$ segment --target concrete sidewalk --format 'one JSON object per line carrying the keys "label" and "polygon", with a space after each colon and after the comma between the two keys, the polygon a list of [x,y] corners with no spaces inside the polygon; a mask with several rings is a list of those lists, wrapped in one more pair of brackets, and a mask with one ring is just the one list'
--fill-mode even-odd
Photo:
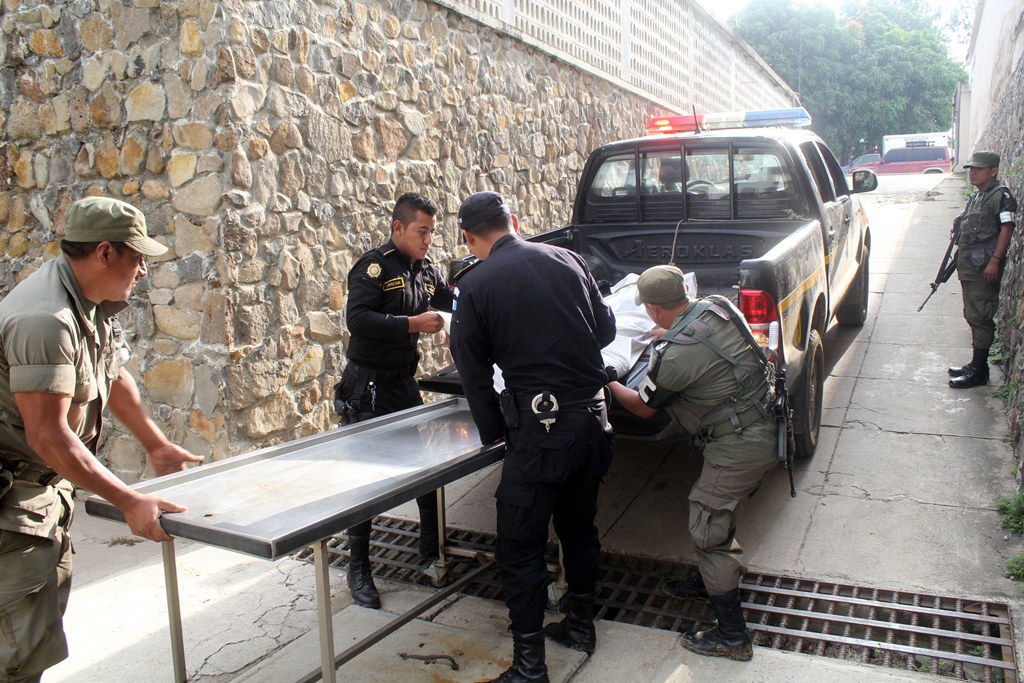
{"label": "concrete sidewalk", "polygon": [[[789,498],[786,472],[776,469],[754,499],[741,508],[737,529],[752,571],[887,588],[1008,601],[1016,613],[1021,605],[1018,586],[1004,577],[1005,563],[1022,549],[1021,541],[1001,530],[993,499],[1013,493],[1012,456],[995,373],[992,387],[957,392],[947,387],[945,368],[970,358],[969,332],[961,316],[958,283],[945,284],[921,314],[916,312],[945,248],[950,222],[963,206],[963,180],[955,176],[883,177],[881,190],[865,197],[872,223],[872,291],[868,322],[858,330],[832,328],[826,336],[826,410],[818,453],[796,467],[797,498]],[[189,680],[204,681],[290,681],[319,667],[313,566],[293,559],[267,562],[185,541],[176,544]],[[75,584],[66,620],[71,656],[44,676],[44,681],[172,681],[160,547],[130,538],[126,527],[79,513],[75,521]],[[911,681],[948,680],[917,673],[757,648],[752,663],[740,663],[696,656],[679,648],[677,633],[601,621],[598,651],[591,657],[550,644],[547,650],[552,680],[578,683],[715,681]],[[508,665],[512,652],[504,605],[479,598],[455,597],[408,625],[339,670],[339,680],[364,682],[477,681],[495,677]],[[686,536],[686,495],[701,466],[678,445],[621,443],[601,496],[598,522],[606,551],[693,563],[693,550]],[[385,610],[372,611],[351,605],[342,571],[332,570],[336,647],[340,650],[423,598],[431,589],[381,582]],[[490,467],[448,487],[449,525],[467,529],[494,531],[493,493],[499,466]],[[447,655],[451,660],[402,659],[402,654]],[[412,503],[395,512],[416,520]]]}

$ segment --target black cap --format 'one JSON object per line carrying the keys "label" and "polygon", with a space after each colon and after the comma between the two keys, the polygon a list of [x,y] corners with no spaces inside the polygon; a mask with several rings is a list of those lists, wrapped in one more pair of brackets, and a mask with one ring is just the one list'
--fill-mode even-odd
{"label": "black cap", "polygon": [[461,229],[472,231],[474,228],[501,217],[510,217],[511,213],[502,195],[495,192],[487,191],[472,194],[463,201],[458,212],[458,222]]}

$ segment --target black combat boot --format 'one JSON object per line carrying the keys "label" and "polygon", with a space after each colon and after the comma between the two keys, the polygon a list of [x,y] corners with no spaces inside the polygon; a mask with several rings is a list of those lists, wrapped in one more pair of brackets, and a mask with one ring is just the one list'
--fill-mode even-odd
{"label": "black combat boot", "polygon": [[695,598],[708,599],[709,595],[705,585],[699,572],[692,574],[689,578],[666,581],[664,588],[664,592],[673,597],[683,599],[690,599]]}
{"label": "black combat boot", "polygon": [[968,363],[962,366],[950,367],[947,370],[949,377],[960,377],[972,367],[972,363]]}
{"label": "black combat boot", "polygon": [[596,647],[596,632],[593,619],[594,615],[594,594],[575,594],[570,592],[565,597],[564,606],[565,618],[561,621],[548,624],[544,629],[545,636],[564,646],[584,652],[589,655],[593,653]]}
{"label": "black combat boot", "polygon": [[739,590],[735,589],[724,594],[710,595],[711,604],[718,622],[717,626],[709,630],[683,633],[681,643],[683,647],[696,653],[708,656],[718,656],[740,661],[749,661],[752,657],[752,645],[742,610]]}
{"label": "black combat boot", "polygon": [[959,389],[976,387],[988,384],[989,378],[989,368],[987,363],[976,367],[973,363],[963,367],[964,372],[959,376],[951,378],[948,383],[950,387]]}
{"label": "black combat boot", "polygon": [[348,584],[352,598],[358,604],[367,608],[378,609],[382,606],[379,594],[372,577],[369,555],[369,536],[350,535],[348,537],[350,553],[347,575]]}
{"label": "black combat boot", "polygon": [[954,379],[949,380],[949,385],[954,388],[968,388],[987,384],[989,379],[989,373],[988,360],[989,350],[974,348],[971,362],[959,369],[959,374],[954,374],[955,368],[950,368],[949,373]]}
{"label": "black combat boot", "polygon": [[545,662],[545,635],[543,631],[527,634],[522,634],[513,631],[514,653],[512,665],[501,676],[486,683],[550,683]]}

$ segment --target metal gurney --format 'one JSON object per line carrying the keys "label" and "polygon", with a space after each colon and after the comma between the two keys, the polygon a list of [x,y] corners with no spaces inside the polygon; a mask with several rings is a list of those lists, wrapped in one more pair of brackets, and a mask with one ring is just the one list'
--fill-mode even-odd
{"label": "metal gurney", "polygon": [[[140,492],[155,494],[188,507],[188,512],[164,515],[161,526],[171,535],[271,560],[314,543],[323,679],[336,680],[327,561],[327,538],[355,524],[501,460],[504,450],[502,443],[482,447],[465,399],[451,398],[144,482],[133,487]],[[173,541],[162,545],[176,682],[186,680]],[[125,522],[119,510],[95,495],[85,503],[88,514]]]}

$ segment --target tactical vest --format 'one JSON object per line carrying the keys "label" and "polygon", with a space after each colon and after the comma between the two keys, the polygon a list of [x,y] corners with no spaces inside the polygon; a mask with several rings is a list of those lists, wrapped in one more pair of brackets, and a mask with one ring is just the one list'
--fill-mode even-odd
{"label": "tactical vest", "polygon": [[[737,385],[736,391],[719,404],[712,406],[698,405],[681,398],[676,399],[673,413],[690,435],[715,435],[716,428],[727,423],[737,432],[763,418],[773,404],[774,370],[755,349],[756,345],[738,311],[725,297],[713,295],[696,302],[691,310],[661,338],[663,342],[682,345],[703,344],[731,364]],[[751,345],[740,357],[734,356],[710,339],[713,330],[702,318],[710,315],[730,320]],[[664,352],[666,344],[659,349]]]}
{"label": "tactical vest", "polygon": [[974,267],[983,268],[994,253],[1001,226],[998,215],[999,205],[993,203],[999,201],[998,193],[1006,187],[997,183],[983,193],[977,193],[972,196],[959,220],[961,233],[958,242],[958,248]]}

